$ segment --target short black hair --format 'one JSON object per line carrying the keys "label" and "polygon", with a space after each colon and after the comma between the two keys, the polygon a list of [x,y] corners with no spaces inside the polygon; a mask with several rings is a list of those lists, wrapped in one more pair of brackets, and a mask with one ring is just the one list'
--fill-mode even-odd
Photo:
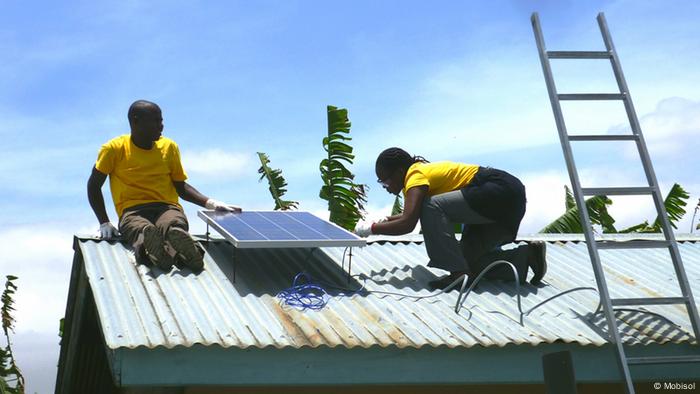
{"label": "short black hair", "polygon": [[386,149],[380,153],[376,161],[375,170],[379,170],[379,168],[383,168],[384,170],[393,171],[397,169],[402,169],[407,170],[412,165],[417,162],[427,162],[427,160],[421,156],[413,156],[401,148],[396,147],[392,147]]}
{"label": "short black hair", "polygon": [[160,107],[156,104],[152,102],[145,100],[137,100],[130,105],[128,112],[128,118],[130,122],[132,122],[137,119],[146,114],[152,113],[155,110],[160,111]]}

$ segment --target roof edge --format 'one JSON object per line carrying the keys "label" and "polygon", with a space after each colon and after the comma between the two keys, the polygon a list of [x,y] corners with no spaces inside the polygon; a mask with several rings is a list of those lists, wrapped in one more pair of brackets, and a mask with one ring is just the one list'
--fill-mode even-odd
{"label": "roof edge", "polygon": [[[584,242],[585,238],[584,234],[545,233],[534,233],[530,234],[518,234],[516,242],[544,241],[547,242]],[[626,233],[622,234],[600,234],[596,235],[596,240],[609,241],[616,241],[620,242],[636,240],[661,240],[665,239],[663,235],[659,233]],[[397,236],[389,235],[370,235],[367,239],[367,244],[378,243],[423,243],[424,239],[422,234],[406,234]],[[700,234],[683,233],[673,234],[678,242],[700,242]],[[204,234],[193,234],[192,236],[199,241],[207,240],[221,242],[228,242],[219,236],[210,236],[208,237]],[[100,241],[100,237],[93,234],[76,234],[75,236],[78,240],[83,241],[89,240]],[[456,234],[457,239],[461,238],[461,234]]]}

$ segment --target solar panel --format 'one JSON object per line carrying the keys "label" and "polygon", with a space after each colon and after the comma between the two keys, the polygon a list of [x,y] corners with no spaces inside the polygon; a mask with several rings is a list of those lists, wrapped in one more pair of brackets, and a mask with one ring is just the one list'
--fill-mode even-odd
{"label": "solar panel", "polygon": [[199,211],[197,215],[237,248],[267,248],[300,247],[341,246],[365,246],[366,240],[334,224],[319,218],[307,212],[297,211],[247,211],[236,213],[217,211]]}

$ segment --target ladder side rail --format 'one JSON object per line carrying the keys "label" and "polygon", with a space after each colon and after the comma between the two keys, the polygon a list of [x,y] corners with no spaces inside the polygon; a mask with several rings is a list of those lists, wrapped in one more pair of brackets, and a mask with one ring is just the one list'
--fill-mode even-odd
{"label": "ladder side rail", "polygon": [[624,77],[620,61],[613,43],[604,14],[599,12],[597,18],[606,48],[610,53],[613,70],[621,93],[626,95],[624,103],[633,133],[638,136],[637,145],[649,185],[654,189],[653,198],[665,237],[670,243],[669,249],[682,294],[687,299],[686,304],[696,340],[700,340],[700,316],[697,309],[692,292],[673,231],[671,226],[651,160],[633,104],[627,83]]}
{"label": "ladder side rail", "polygon": [[623,101],[630,125],[633,134],[638,136],[637,146],[649,186],[654,189],[653,196],[655,205],[657,209],[658,219],[660,220],[666,239],[675,243],[675,237],[671,228],[660,191],[658,181],[653,168],[648,150],[634,106],[628,86],[622,70],[621,63],[617,54],[605,17],[603,13],[599,13],[597,19],[599,26],[606,48],[610,54],[610,59],[613,70],[620,92],[627,97]]}
{"label": "ladder side rail", "polygon": [[539,20],[538,13],[533,13],[531,20],[546,84],[567,166],[574,196],[578,207],[581,221],[597,285],[608,327],[608,333],[609,339],[616,348],[618,365],[625,383],[627,392],[633,394],[634,390],[622,343],[611,302],[607,285],[592,231],[589,215],[581,189],[580,182],[574,161],[572,149],[569,140],[549,61]]}
{"label": "ladder side rail", "polygon": [[[623,101],[630,125],[633,134],[638,136],[638,141],[637,145],[647,180],[649,186],[655,189],[655,193],[660,197],[660,192],[657,179],[655,173],[651,164],[651,160],[638,118],[636,113],[628,86],[622,70],[621,63],[617,54],[605,17],[603,13],[599,13],[597,17],[599,26],[606,48],[610,54],[610,60],[619,90],[626,97]],[[667,240],[673,240],[673,232],[664,225],[667,220],[667,215],[663,201],[658,201],[655,194],[654,198],[661,223]]]}

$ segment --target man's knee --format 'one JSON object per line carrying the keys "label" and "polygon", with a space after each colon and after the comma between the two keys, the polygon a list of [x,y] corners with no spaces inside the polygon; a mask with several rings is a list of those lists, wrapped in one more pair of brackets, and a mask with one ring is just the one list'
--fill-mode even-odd
{"label": "man's knee", "polygon": [[141,230],[148,224],[152,224],[148,219],[133,212],[130,212],[123,215],[119,222],[119,230],[120,232],[128,242],[134,242],[138,236]]}
{"label": "man's knee", "polygon": [[172,207],[162,214],[160,218],[158,219],[157,224],[165,233],[171,228],[179,228],[188,231],[189,229],[189,225],[186,217],[183,211],[178,207]]}

